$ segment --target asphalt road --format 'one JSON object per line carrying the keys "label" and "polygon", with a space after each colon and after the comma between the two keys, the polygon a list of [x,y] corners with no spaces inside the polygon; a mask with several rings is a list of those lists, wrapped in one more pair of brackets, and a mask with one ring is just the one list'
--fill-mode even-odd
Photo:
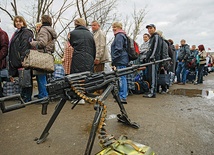
{"label": "asphalt road", "polygon": [[[214,155],[214,104],[212,96],[214,88],[214,72],[207,77],[205,77],[205,81],[203,85],[186,84],[185,86],[173,85],[170,89],[170,94],[158,94],[157,98],[151,99],[142,98],[142,95],[134,95],[128,97],[128,103],[125,107],[130,119],[136,122],[140,125],[140,129],[135,129],[118,122],[115,116],[120,113],[119,108],[113,101],[112,95],[105,102],[108,108],[107,115],[107,127],[108,133],[113,134],[116,138],[121,135],[125,135],[132,140],[150,146],[159,155]],[[71,110],[72,105],[68,100],[54,124],[50,130],[50,134],[45,142],[37,145],[34,139],[40,136],[44,128],[51,116],[56,105],[57,101],[48,104],[48,115],[41,115],[41,104],[27,106],[26,108],[6,113],[0,113],[0,154],[5,155],[83,155],[85,150],[91,126],[95,112],[93,106],[89,104],[79,105],[73,110]],[[92,153],[93,154],[101,150],[96,137]],[[188,97],[195,93],[197,97]],[[181,94],[179,95],[171,95],[173,94]]]}

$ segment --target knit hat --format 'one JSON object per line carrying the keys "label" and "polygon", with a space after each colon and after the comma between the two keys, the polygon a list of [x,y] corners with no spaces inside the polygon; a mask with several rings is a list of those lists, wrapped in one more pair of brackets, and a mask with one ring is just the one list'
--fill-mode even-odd
{"label": "knit hat", "polygon": [[86,23],[85,19],[81,18],[78,18],[74,20],[74,23],[76,26],[80,25],[81,26],[85,26],[86,28]]}

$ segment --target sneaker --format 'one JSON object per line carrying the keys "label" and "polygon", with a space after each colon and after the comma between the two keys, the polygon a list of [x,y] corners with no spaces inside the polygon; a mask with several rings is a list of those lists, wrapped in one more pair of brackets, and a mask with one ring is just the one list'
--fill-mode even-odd
{"label": "sneaker", "polygon": [[179,85],[185,85],[185,83],[181,82],[179,83],[177,84]]}
{"label": "sneaker", "polygon": [[126,99],[121,99],[121,103],[123,104],[127,104],[127,103]]}
{"label": "sneaker", "polygon": [[152,93],[150,93],[146,95],[143,95],[143,97],[148,98],[156,98],[156,95]]}

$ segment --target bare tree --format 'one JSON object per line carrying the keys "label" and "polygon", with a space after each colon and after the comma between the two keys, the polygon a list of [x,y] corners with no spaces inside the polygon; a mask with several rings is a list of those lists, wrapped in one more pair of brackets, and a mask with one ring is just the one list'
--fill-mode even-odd
{"label": "bare tree", "polygon": [[146,14],[146,7],[143,9],[138,10],[134,7],[133,11],[132,18],[130,18],[126,17],[123,23],[124,23],[124,30],[126,31],[127,35],[131,36],[135,41],[139,35],[142,31],[142,27],[141,27],[143,23],[143,20]]}
{"label": "bare tree", "polygon": [[[55,51],[56,55],[62,57],[63,51],[63,46],[62,42],[64,42],[67,38],[67,34],[75,27],[70,27],[76,17],[81,17],[85,19],[88,26],[94,20],[98,20],[101,24],[101,28],[106,32],[106,36],[110,32],[112,23],[114,21],[117,19],[116,9],[116,5],[118,0],[65,0],[61,1],[49,0],[40,0],[34,1],[34,3],[26,9],[22,10],[22,12],[18,9],[16,0],[14,0],[10,3],[11,9],[8,8],[7,0],[4,8],[2,4],[0,7],[0,10],[4,11],[10,18],[12,21],[15,15],[22,14],[25,18],[27,15],[27,21],[29,28],[35,31],[35,23],[39,22],[42,15],[48,14],[52,17],[53,21],[53,26],[56,30],[58,35],[57,44],[58,49]],[[131,18],[125,18],[124,23],[124,28],[128,35],[135,39],[136,39],[142,30],[141,27],[145,14],[145,8],[138,11],[134,8],[134,11]],[[53,9],[54,3],[57,3],[58,7]],[[108,40],[108,44],[112,42],[112,38]],[[7,10],[13,10],[12,11]]]}

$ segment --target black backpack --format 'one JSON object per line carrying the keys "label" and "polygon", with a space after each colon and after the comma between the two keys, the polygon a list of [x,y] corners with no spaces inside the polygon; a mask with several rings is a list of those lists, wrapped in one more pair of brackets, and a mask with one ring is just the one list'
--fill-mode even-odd
{"label": "black backpack", "polygon": [[148,82],[143,80],[143,75],[141,74],[137,74],[135,77],[135,84],[134,82],[135,86],[135,90],[132,92],[135,94],[142,94],[146,92],[149,92],[149,83]]}
{"label": "black backpack", "polygon": [[172,55],[172,51],[170,45],[169,47],[169,42],[167,40],[163,39],[162,41],[162,45],[161,54],[160,55],[161,59],[164,59],[169,58],[169,55]]}
{"label": "black backpack", "polygon": [[126,50],[128,54],[129,58],[129,62],[130,61],[136,60],[139,56],[139,52],[140,53],[138,44],[132,39],[130,37],[126,36],[127,40],[127,45]]}

